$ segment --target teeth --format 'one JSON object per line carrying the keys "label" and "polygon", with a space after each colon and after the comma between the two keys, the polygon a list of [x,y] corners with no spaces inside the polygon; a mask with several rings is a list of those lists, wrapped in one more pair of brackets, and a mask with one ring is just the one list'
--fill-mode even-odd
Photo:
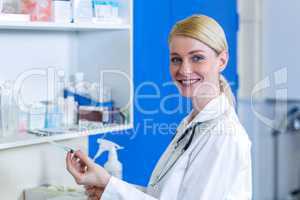
{"label": "teeth", "polygon": [[193,84],[199,80],[183,80],[181,81],[184,86],[189,86]]}

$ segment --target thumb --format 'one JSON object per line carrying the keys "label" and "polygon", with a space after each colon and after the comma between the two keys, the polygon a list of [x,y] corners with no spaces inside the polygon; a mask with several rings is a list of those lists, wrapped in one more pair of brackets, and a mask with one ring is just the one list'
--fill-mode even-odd
{"label": "thumb", "polygon": [[74,155],[75,157],[80,159],[87,167],[91,167],[95,165],[94,164],[92,160],[85,154],[80,150],[76,151],[75,151]]}

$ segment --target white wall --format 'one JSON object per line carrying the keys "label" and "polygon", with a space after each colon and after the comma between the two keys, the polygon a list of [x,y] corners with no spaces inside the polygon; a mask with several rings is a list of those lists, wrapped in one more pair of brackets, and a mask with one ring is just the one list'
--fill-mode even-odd
{"label": "white wall", "polygon": [[256,82],[260,79],[261,75],[261,33],[260,35],[261,25],[260,0],[253,0],[249,1],[245,0],[238,0],[238,6],[240,18],[240,23],[238,35],[238,71],[240,80],[239,97],[242,98],[247,98],[251,96],[253,87],[254,87]]}
{"label": "white wall", "polygon": [[[255,0],[251,1],[245,0],[239,0],[240,26],[238,48],[238,67],[240,79],[239,98],[239,114],[243,123],[252,139],[253,145],[253,150],[254,200],[274,200],[274,186],[273,139],[271,135],[271,127],[261,120],[254,112],[251,106],[251,97],[254,96],[254,104],[255,110],[273,120],[275,125],[284,115],[284,111],[276,112],[274,103],[263,101],[267,98],[273,98],[280,93],[283,98],[287,90],[286,100],[280,103],[289,103],[289,108],[292,104],[299,104],[300,96],[298,87],[300,70],[298,66],[297,58],[300,51],[300,40],[298,39],[300,30],[300,2],[296,0]],[[300,164],[299,149],[300,136],[287,134],[280,137],[279,146],[279,180],[280,182],[278,194],[283,199],[287,195],[290,190],[300,186],[299,179]],[[260,92],[255,91],[257,87],[261,87]],[[286,71],[277,71],[286,67]],[[283,109],[283,105],[277,107]],[[295,103],[290,100],[297,100]]]}
{"label": "white wall", "polygon": [[[300,70],[297,60],[300,49],[300,40],[298,39],[300,30],[300,15],[299,11],[300,7],[300,2],[296,0],[255,0],[251,1],[243,0],[239,0],[240,25],[238,49],[238,65],[240,80],[240,86],[239,95],[242,99],[252,97],[254,88],[265,78],[269,78],[270,85],[259,92],[255,93],[255,97],[262,98],[274,98],[279,87],[288,89],[288,99],[300,99],[300,94],[297,87],[298,77]],[[273,73],[283,68],[287,68],[287,81],[282,82],[275,80]],[[285,77],[284,70],[278,74],[281,79]]]}
{"label": "white wall", "polygon": [[[70,174],[66,171],[65,160],[66,153],[62,150],[49,144],[42,144],[36,145],[5,150],[0,150],[0,191],[1,199],[6,200],[23,200],[23,190],[39,186],[42,184],[49,184],[77,187],[77,186]],[[87,138],[83,137],[76,139],[63,141],[62,144],[65,144],[75,149],[81,149],[85,152],[87,152]]]}
{"label": "white wall", "polygon": [[[262,15],[263,22],[262,37],[262,55],[263,77],[267,76],[272,73],[283,68],[287,68],[287,77],[288,81],[287,84],[278,84],[275,79],[274,91],[279,87],[288,87],[288,99],[300,99],[300,95],[298,86],[300,70],[299,61],[298,63],[300,48],[300,42],[299,38],[300,26],[300,15],[299,11],[300,7],[300,1],[296,0],[264,0],[262,6],[263,10]],[[268,97],[274,97],[274,92],[270,90],[267,94]]]}

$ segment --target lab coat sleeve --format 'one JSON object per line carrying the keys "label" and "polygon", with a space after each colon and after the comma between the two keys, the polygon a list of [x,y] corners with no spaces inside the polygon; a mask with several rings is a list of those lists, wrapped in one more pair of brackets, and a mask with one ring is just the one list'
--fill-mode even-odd
{"label": "lab coat sleeve", "polygon": [[[249,177],[248,170],[251,164],[250,159],[250,149],[247,139],[241,139],[237,137],[239,136],[222,133],[223,134],[207,134],[202,139],[203,143],[196,147],[195,151],[191,154],[189,164],[185,174],[180,188],[178,200],[247,200],[251,199],[252,191],[249,191],[249,184],[251,184],[251,177]],[[241,184],[236,194],[230,194],[236,184]]]}
{"label": "lab coat sleeve", "polygon": [[102,195],[101,200],[135,200],[133,199],[140,200],[157,200],[157,199],[141,191],[134,186],[121,180],[114,177],[111,177],[109,182],[105,189],[103,194]]}

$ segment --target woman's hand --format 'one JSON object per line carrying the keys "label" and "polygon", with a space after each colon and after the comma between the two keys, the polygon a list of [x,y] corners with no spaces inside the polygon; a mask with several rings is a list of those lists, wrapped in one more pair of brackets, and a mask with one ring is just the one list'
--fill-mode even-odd
{"label": "woman's hand", "polygon": [[86,190],[85,192],[88,197],[88,200],[99,200],[101,197],[104,191],[104,189],[98,187],[92,186],[85,186],[85,190]]}
{"label": "woman's hand", "polygon": [[104,190],[109,181],[111,176],[105,169],[98,165],[93,162],[88,156],[84,154],[79,150],[80,151],[73,152],[75,153],[68,152],[66,159],[67,170],[69,171],[74,178],[77,184],[81,185],[90,186],[95,186],[99,188]]}

